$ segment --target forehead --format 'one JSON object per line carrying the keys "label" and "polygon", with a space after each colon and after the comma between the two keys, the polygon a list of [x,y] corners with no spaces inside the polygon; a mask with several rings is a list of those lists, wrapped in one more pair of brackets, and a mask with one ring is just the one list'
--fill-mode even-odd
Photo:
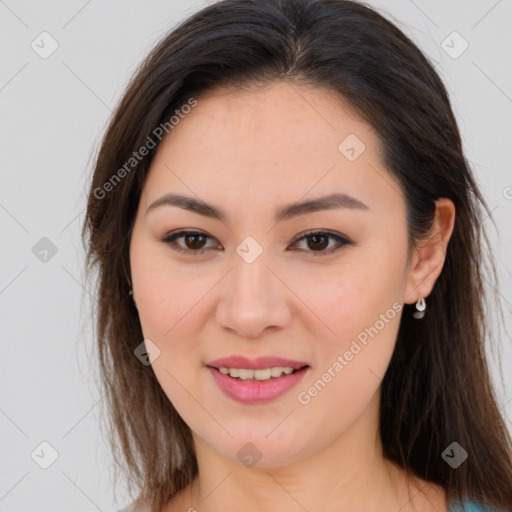
{"label": "forehead", "polygon": [[[182,118],[160,145],[152,164],[145,188],[146,204],[155,199],[158,194],[168,191],[185,192],[207,197],[218,204],[226,203],[226,198],[241,198],[258,205],[260,201],[282,203],[301,198],[308,194],[315,196],[338,191],[352,194],[368,204],[383,186],[383,174],[386,173],[379,156],[379,139],[373,130],[336,93],[327,90],[282,82],[277,82],[264,87],[241,91],[231,88],[213,89],[198,97],[196,106]],[[384,181],[392,180],[387,176]]]}
{"label": "forehead", "polygon": [[244,143],[219,146],[218,150],[224,149],[228,152],[259,152],[251,140],[269,143],[265,150],[275,153],[282,151],[284,156],[289,156],[290,151],[301,156],[319,145],[318,150],[329,151],[337,155],[339,138],[349,134],[350,130],[357,131],[361,138],[367,139],[370,145],[375,145],[378,141],[370,126],[366,124],[340,95],[326,89],[283,82],[274,82],[263,87],[254,86],[249,90],[232,88],[217,88],[206,92],[198,98],[198,104],[171,132],[167,138],[167,142],[193,137],[210,139],[213,144],[222,141]]}

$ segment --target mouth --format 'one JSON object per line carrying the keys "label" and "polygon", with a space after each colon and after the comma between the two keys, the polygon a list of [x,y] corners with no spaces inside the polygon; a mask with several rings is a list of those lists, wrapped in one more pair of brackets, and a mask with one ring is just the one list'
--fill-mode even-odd
{"label": "mouth", "polygon": [[310,365],[305,365],[298,368],[278,366],[270,367],[263,369],[240,368],[226,367],[222,366],[218,368],[206,365],[216,371],[233,379],[252,382],[260,382],[278,379],[286,375],[290,375],[307,369]]}
{"label": "mouth", "polygon": [[254,404],[272,401],[283,395],[297,384],[311,368],[308,363],[272,357],[263,357],[256,360],[250,360],[244,357],[235,356],[210,362],[206,366],[220,390],[231,399],[247,404]]}

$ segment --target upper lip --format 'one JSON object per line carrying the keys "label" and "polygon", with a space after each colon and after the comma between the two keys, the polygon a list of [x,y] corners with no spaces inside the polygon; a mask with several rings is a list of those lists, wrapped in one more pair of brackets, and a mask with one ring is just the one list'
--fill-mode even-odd
{"label": "upper lip", "polygon": [[252,369],[263,369],[275,367],[290,367],[296,369],[301,368],[305,366],[309,366],[308,363],[299,361],[270,356],[264,356],[254,359],[250,359],[246,357],[237,355],[217,359],[206,363],[206,366],[217,368],[217,369],[222,367],[229,368]]}

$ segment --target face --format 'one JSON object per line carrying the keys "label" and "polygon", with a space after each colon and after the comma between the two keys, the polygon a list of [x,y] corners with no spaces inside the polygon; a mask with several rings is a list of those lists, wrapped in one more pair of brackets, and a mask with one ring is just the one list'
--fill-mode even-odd
{"label": "face", "polygon": [[[261,466],[276,466],[298,461],[329,447],[356,423],[378,396],[380,385],[393,351],[408,281],[406,207],[400,188],[380,162],[377,135],[332,92],[277,82],[263,89],[241,93],[218,89],[198,98],[198,104],[176,125],[159,147],[144,186],[131,239],[130,256],[133,289],[143,333],[160,352],[151,364],[161,387],[196,437],[233,462],[252,457]],[[153,204],[170,193],[188,197],[190,202],[163,201]],[[194,200],[208,204],[209,208],[192,207]],[[329,201],[316,201],[338,193]]]}

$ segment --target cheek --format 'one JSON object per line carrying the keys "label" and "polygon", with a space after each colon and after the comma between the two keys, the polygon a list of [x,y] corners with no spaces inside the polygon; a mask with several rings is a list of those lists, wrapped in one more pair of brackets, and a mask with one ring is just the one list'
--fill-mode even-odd
{"label": "cheek", "polygon": [[[348,264],[322,276],[310,274],[308,279],[296,280],[294,289],[309,309],[314,312],[321,323],[318,324],[326,347],[332,347],[337,350],[349,345],[351,340],[356,338],[368,328],[376,324],[379,331],[386,331],[386,336],[394,340],[395,329],[387,329],[388,325],[395,323],[399,320],[397,310],[402,298],[403,280],[399,262],[389,260],[389,265],[384,265],[382,258],[380,264],[370,265],[361,260],[354,264]],[[360,337],[364,342],[364,333]]]}
{"label": "cheek", "polygon": [[[297,419],[303,428],[323,432],[323,439],[333,439],[351,426],[375,398],[393,353],[401,315],[401,303],[394,300],[399,295],[389,282],[382,281],[379,286],[369,277],[359,279],[352,278],[331,284],[321,300],[319,296],[313,306],[334,332],[317,338],[316,364],[309,377],[296,391],[296,400],[298,404]],[[317,440],[318,445],[322,445],[323,440]]]}
{"label": "cheek", "polygon": [[[317,310],[321,312],[324,321],[334,333],[320,338],[322,348],[319,352],[322,357],[316,373],[323,374],[328,371],[343,374],[348,386],[357,382],[372,379],[377,386],[377,380],[383,377],[395,346],[401,315],[401,302],[396,299],[400,296],[392,287],[384,286],[381,290],[373,283],[372,288],[347,280],[344,284],[332,287],[324,300],[316,305]],[[337,361],[343,368],[338,365],[332,368]],[[323,380],[328,380],[330,376],[326,375]]]}
{"label": "cheek", "polygon": [[159,355],[152,363],[152,368],[159,383],[165,394],[187,424],[194,425],[207,422],[211,419],[198,404],[206,403],[206,398],[203,394],[203,388],[199,383],[204,379],[202,361],[200,356],[201,344],[198,330],[205,320],[199,316],[204,314],[201,300],[214,284],[213,278],[193,279],[175,265],[171,266],[168,261],[159,263],[158,258],[150,259],[145,260],[152,263],[139,268],[137,288],[137,308],[144,337],[153,341],[160,349]]}
{"label": "cheek", "polygon": [[205,322],[208,313],[205,309],[207,295],[218,280],[211,272],[207,275],[197,276],[192,268],[172,262],[166,253],[157,249],[152,252],[148,246],[139,252],[134,246],[132,261],[132,274],[136,294],[137,308],[144,338],[150,339],[160,350],[158,358],[153,361],[152,366],[161,387],[178,410],[186,410],[191,397],[185,390],[193,389],[203,368],[201,356],[201,337],[197,333]]}
{"label": "cheek", "polygon": [[[394,348],[401,318],[403,281],[403,263],[400,257],[386,254],[376,248],[374,252],[381,255],[375,260],[370,253],[366,259],[361,258],[331,272],[330,279],[308,280],[300,291],[311,310],[318,314],[322,322],[318,324],[323,332],[317,336],[316,365],[306,385],[300,389],[306,393],[301,403],[316,401],[319,408],[322,404],[336,403],[342,405],[345,411],[352,411],[365,406],[377,390],[389,364]],[[310,393],[306,386],[312,386]]]}
{"label": "cheek", "polygon": [[[204,273],[200,276],[194,274],[192,267],[172,262],[169,256],[157,247],[150,255],[149,250],[141,252],[134,250],[132,258],[132,271],[138,312],[144,335],[150,338],[154,337],[164,341],[176,337],[176,332],[188,325],[198,324],[194,320],[194,316],[201,312],[200,301],[215,284],[215,277],[211,273]],[[187,334],[181,333],[179,339]]]}

